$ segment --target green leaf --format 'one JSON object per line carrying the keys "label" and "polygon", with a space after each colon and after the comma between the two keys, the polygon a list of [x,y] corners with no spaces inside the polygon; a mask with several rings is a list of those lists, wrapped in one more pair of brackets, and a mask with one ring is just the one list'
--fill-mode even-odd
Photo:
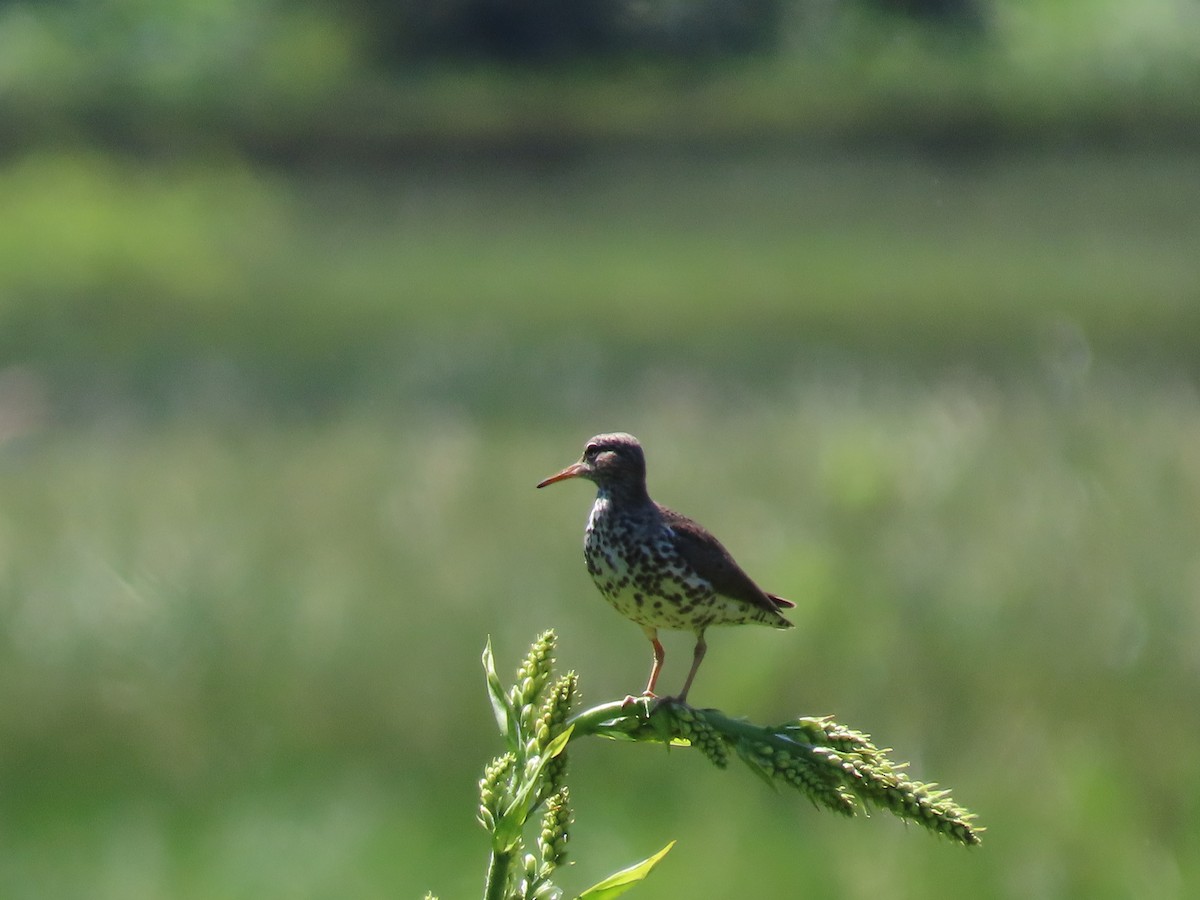
{"label": "green leaf", "polygon": [[550,741],[542,755],[547,759],[552,759],[560,755],[565,749],[571,737],[574,730],[574,724],[568,726],[553,739]]}
{"label": "green leaf", "polygon": [[544,766],[539,766],[532,775],[522,782],[516,794],[502,812],[495,831],[497,846],[504,851],[511,850],[519,838],[540,795],[542,786],[541,775]]}
{"label": "green leaf", "polygon": [[495,718],[501,734],[505,737],[511,749],[516,749],[520,742],[520,738],[518,717],[502,685],[496,672],[491,644],[489,635],[482,657],[489,697]]}
{"label": "green leaf", "polygon": [[644,879],[649,873],[674,846],[675,841],[671,841],[662,850],[650,857],[636,864],[611,875],[582,893],[576,900],[609,900],[619,896]]}
{"label": "green leaf", "polygon": [[506,851],[511,849],[519,838],[532,810],[537,806],[544,786],[544,772],[551,759],[557,756],[565,749],[575,726],[570,725],[549,744],[545,753],[532,759],[533,766],[520,774],[521,782],[515,795],[503,811],[494,833],[497,848]]}

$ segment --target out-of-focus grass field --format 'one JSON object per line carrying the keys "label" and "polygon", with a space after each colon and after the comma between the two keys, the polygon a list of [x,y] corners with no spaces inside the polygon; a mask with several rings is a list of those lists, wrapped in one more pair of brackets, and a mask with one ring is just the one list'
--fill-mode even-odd
{"label": "out-of-focus grass field", "polygon": [[[0,350],[0,896],[111,898],[476,896],[487,851],[474,817],[478,774],[499,747],[477,659],[488,634],[508,672],[540,629],[557,628],[561,664],[579,671],[587,705],[642,686],[650,656],[643,636],[604,605],[581,564],[580,536],[591,494],[579,484],[534,491],[598,430],[630,429],[646,443],[653,495],[710,525],[763,585],[797,601],[796,631],[716,630],[691,699],[765,722],[830,712],[913,762],[914,777],[942,782],[988,826],[983,848],[967,852],[883,815],[847,822],[688,753],[594,742],[572,750],[574,890],[679,839],[636,897],[1189,897],[1200,886],[1200,409],[1195,351],[1200,342],[1200,173],[1192,156],[1111,154],[940,161],[897,158],[601,159],[500,174],[432,165],[377,179],[325,173],[289,178],[236,168],[140,168],[74,155],[33,158],[0,171]],[[668,636],[667,689],[683,679],[690,642]]]}

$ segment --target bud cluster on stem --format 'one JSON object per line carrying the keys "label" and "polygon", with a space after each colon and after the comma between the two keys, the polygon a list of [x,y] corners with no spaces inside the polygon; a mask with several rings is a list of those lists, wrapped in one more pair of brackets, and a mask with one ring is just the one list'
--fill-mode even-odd
{"label": "bud cluster on stem", "polygon": [[[491,835],[491,851],[484,900],[558,900],[563,892],[551,879],[566,858],[573,815],[566,782],[568,742],[589,735],[625,741],[662,743],[668,747],[694,747],[722,770],[734,755],[771,786],[795,788],[816,806],[852,816],[869,807],[884,809],[966,846],[980,844],[982,829],[974,824],[974,815],[951,800],[949,792],[908,778],[905,763],[895,763],[864,733],[839,724],[830,717],[800,717],[779,725],[760,726],[713,709],[699,709],[673,699],[646,698],[609,702],[573,715],[570,711],[578,696],[578,679],[572,671],[552,682],[554,632],[540,634],[519,668],[512,688],[504,689],[496,673],[489,641],[482,658],[493,712],[508,749],[486,766],[480,782],[478,821]],[[616,873],[579,895],[578,900],[615,896],[645,877],[668,852],[673,842],[653,856]],[[526,840],[527,827],[540,810],[540,826],[535,837]]]}

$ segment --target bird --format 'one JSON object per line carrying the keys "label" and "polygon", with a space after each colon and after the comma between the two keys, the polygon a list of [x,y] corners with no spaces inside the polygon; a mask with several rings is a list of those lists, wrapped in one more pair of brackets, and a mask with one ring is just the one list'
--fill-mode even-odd
{"label": "bird", "polygon": [[588,441],[579,460],[537,484],[538,489],[577,477],[593,482],[597,492],[585,530],[584,553],[588,571],[601,594],[622,615],[640,626],[653,647],[653,664],[643,697],[653,698],[666,655],[657,629],[692,630],[696,638],[692,664],[680,693],[674,700],[684,704],[707,648],[705,633],[710,625],[757,623],[785,630],[794,626],[780,611],[796,606],[793,602],[762,590],[741,568],[721,542],[697,522],[652,500],[647,491],[645,454],[639,440],[629,433],[598,434]]}

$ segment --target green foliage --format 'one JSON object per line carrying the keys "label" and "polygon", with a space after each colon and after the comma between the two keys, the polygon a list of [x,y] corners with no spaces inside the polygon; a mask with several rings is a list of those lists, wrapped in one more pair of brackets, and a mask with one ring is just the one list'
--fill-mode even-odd
{"label": "green foliage", "polygon": [[[494,635],[498,655],[522,653],[530,621],[554,623],[567,653],[600,696],[619,696],[644,682],[643,641],[597,600],[578,564],[579,509],[548,510],[528,499],[556,452],[610,422],[648,440],[659,497],[711,524],[756,576],[800,603],[795,633],[717,635],[694,698],[775,718],[781,709],[833,709],[873,727],[987,814],[988,853],[963,854],[901,834],[888,820],[809,823],[810,810],[735,776],[714,778],[702,756],[631,745],[621,756],[629,791],[613,792],[602,742],[572,750],[570,803],[589,812],[566,860],[581,885],[602,877],[590,862],[638,857],[683,820],[697,825],[672,853],[671,877],[641,884],[645,897],[790,895],[798,868],[814,896],[936,896],[947,883],[974,897],[1189,896],[1200,892],[1200,765],[1195,754],[1146,750],[1199,744],[1195,666],[1200,480],[1196,468],[1196,167],[1189,153],[1091,150],[974,157],[871,154],[597,158],[539,168],[405,165],[397,172],[265,171],[236,161],[218,124],[190,157],[122,158],[72,151],[23,156],[16,150],[52,126],[85,143],[68,111],[39,99],[30,118],[0,116],[16,138],[0,177],[0,813],[0,893],[13,897],[313,897],[475,892],[479,835],[468,827],[485,720],[466,620]],[[650,73],[535,80],[473,69],[397,88],[412,115],[370,121],[405,134],[473,135],[557,116],[580,133],[689,134],[700,120],[735,144],[753,123],[860,112],[839,87],[778,62],[674,86]],[[1135,122],[1200,97],[1165,66],[1140,66],[1136,45],[1155,40],[1149,9],[1121,31],[1118,4],[1046,4],[1004,24],[1030,38],[1019,91],[879,36],[872,79],[906,87],[879,108],[900,117],[913,93],[949,110],[976,79],[990,80],[998,109],[1054,126],[1064,107],[1028,87],[1045,81],[1071,100],[1060,127],[1081,141],[1102,103]],[[5,104],[22,96],[19,17],[51,4],[5,4]],[[103,67],[64,52],[97,93],[108,97]],[[1103,72],[1089,62],[1094,41],[1109,47]],[[1163,105],[1143,105],[1147,83],[1161,84]],[[1173,31],[1182,53],[1198,46],[1184,26]],[[543,813],[524,832],[536,856]],[[729,831],[755,835],[732,854]],[[1078,28],[1100,6],[1105,27]],[[185,121],[153,134],[187,137]]]}
{"label": "green foliage", "polygon": [[[566,857],[572,813],[565,780],[566,747],[576,727],[568,718],[576,687],[576,676],[571,672],[559,679],[550,691],[545,691],[552,673],[554,632],[546,631],[534,642],[509,691],[503,691],[496,674],[490,640],[485,648],[482,664],[496,720],[510,749],[487,766],[480,782],[479,822],[492,836],[491,856],[484,895],[487,900],[555,900],[563,894],[550,878]],[[616,897],[644,878],[670,847],[652,857],[607,878],[583,893],[579,900]],[[524,852],[526,827],[539,807],[543,809],[535,854]]]}
{"label": "green foliage", "polygon": [[[313,176],[297,182],[245,167],[168,163],[148,167],[92,155],[62,154],[14,162],[0,172],[0,355],[32,366],[69,412],[89,408],[76,384],[102,366],[101,387],[157,411],[173,396],[185,407],[272,404],[306,410],[364,400],[390,408],[430,404],[501,418],[514,409],[549,409],[564,390],[622,390],[653,362],[704,369],[713,385],[739,382],[752,355],[761,385],[792,377],[797,367],[847,351],[908,367],[966,363],[1023,371],[1082,347],[1124,361],[1192,366],[1200,303],[1193,303],[1200,272],[1188,229],[1200,184],[1189,156],[1050,157],[979,167],[940,166],[908,156],[891,159],[702,161],[603,163],[516,184],[503,172],[480,175],[467,190],[458,172],[422,175],[416,202],[408,178]],[[576,365],[571,342],[584,333],[602,351],[594,370]]]}
{"label": "green foliage", "polygon": [[[224,152],[231,146],[273,158],[368,156],[458,144],[562,148],[601,139],[703,140],[724,147],[734,138],[876,143],[877,135],[941,146],[1125,136],[1150,141],[1193,134],[1198,116],[1198,25],[1187,0],[1164,0],[1142,7],[1132,28],[1121,3],[958,3],[980,12],[977,40],[947,40],[946,29],[863,13],[868,2],[804,3],[797,0],[708,0],[684,4],[653,0],[637,3],[454,0],[434,5],[350,0],[297,3],[170,0],[161,3],[62,0],[0,5],[5,65],[0,103],[0,137],[18,149],[86,143],[171,153]],[[462,56],[472,48],[489,57],[552,62],[547,73]]]}
{"label": "green foliage", "polygon": [[[552,672],[553,632],[545,632],[533,644],[510,691],[504,692],[496,675],[490,641],[484,651],[483,664],[493,710],[509,750],[489,764],[480,783],[481,796],[478,820],[491,835],[491,857],[485,891],[486,900],[548,900],[562,895],[550,878],[565,856],[570,818],[569,794],[562,782],[565,772],[565,749],[573,730],[566,717],[573,699],[573,675],[564,676],[547,696],[545,690]],[[541,829],[536,845],[537,855],[525,852],[524,830],[534,813],[544,806]]]}
{"label": "green foliage", "polygon": [[714,709],[698,709],[666,699],[654,703],[611,703],[587,711],[574,718],[575,737],[596,734],[620,740],[658,741],[670,745],[695,746],[720,769],[727,766],[730,748],[757,775],[774,788],[782,783],[802,791],[814,804],[852,817],[863,804],[887,810],[965,845],[978,845],[982,829],[972,825],[973,815],[949,799],[949,792],[935,790],[935,785],[912,781],[902,772],[908,765],[894,763],[866,735],[840,725],[829,718],[802,717],[779,726],[760,726],[729,717]]}
{"label": "green foliage", "polygon": [[780,40],[785,0],[705,0],[684,7],[659,0],[637,3],[626,0],[581,0],[568,4],[536,0],[510,0],[500,3],[471,0],[451,0],[433,8],[419,2],[389,3],[376,0],[347,0],[372,26],[377,59],[401,71],[417,61],[460,61],[465,58],[486,59],[523,64],[593,63],[598,60],[711,60],[773,48]]}
{"label": "green foliage", "polygon": [[[772,788],[780,782],[798,789],[816,805],[853,817],[860,803],[876,806],[968,846],[979,844],[981,829],[972,824],[973,815],[949,799],[949,792],[910,779],[866,735],[837,724],[830,718],[800,718],[780,726],[765,727],[730,718],[716,709],[697,709],[671,699],[626,700],[603,704],[567,718],[577,679],[570,672],[543,698],[551,673],[555,633],[546,631],[534,642],[510,690],[505,693],[496,675],[490,639],[482,656],[485,676],[497,723],[510,749],[488,765],[480,782],[479,822],[493,837],[485,895],[488,900],[529,900],[561,897],[562,891],[549,880],[565,856],[572,813],[564,780],[567,743],[574,738],[597,735],[624,741],[645,741],[697,747],[720,768],[727,766],[729,747]],[[603,880],[581,894],[579,900],[614,898],[642,880],[673,845],[674,841],[657,854]],[[525,829],[536,809],[545,806],[535,854],[523,853]],[[543,711],[534,724],[533,711],[539,703]]]}
{"label": "green foliage", "polygon": [[[555,634],[549,630],[538,637],[518,671],[512,689],[504,691],[496,674],[490,639],[482,656],[485,678],[497,723],[510,749],[487,766],[480,784],[479,822],[492,836],[491,856],[484,895],[487,900],[554,900],[563,894],[550,878],[566,857],[572,813],[565,779],[566,747],[576,727],[568,717],[576,689],[576,677],[572,671],[558,680],[550,691],[545,691],[552,673]],[[615,874],[584,892],[578,900],[615,897],[643,879],[668,850],[669,846],[652,857]],[[544,808],[536,844],[537,854],[525,853],[525,828],[538,808]]]}
{"label": "green foliage", "polygon": [[621,895],[643,880],[673,847],[676,842],[672,841],[655,854],[638,863],[612,874],[585,891],[579,896],[578,900],[610,900]]}
{"label": "green foliage", "polygon": [[[897,828],[889,815],[862,821],[816,813],[787,785],[778,794],[757,785],[730,749],[730,773],[713,772],[702,753],[572,740],[569,800],[581,818],[554,881],[582,887],[680,836],[667,864],[632,897],[737,896],[751,883],[768,896],[787,896],[800,869],[811,893],[867,900],[902,882],[913,895],[936,896],[945,885],[990,900],[1051,881],[1061,897],[1197,893],[1200,759],[1189,753],[1157,753],[1147,766],[1147,734],[1162,748],[1200,743],[1195,674],[1195,549],[1200,541],[1199,402],[1193,382],[1117,368],[1098,350],[1084,370],[1053,354],[1015,379],[978,367],[927,374],[851,361],[764,381],[747,372],[716,385],[699,342],[693,360],[625,369],[622,396],[564,380],[572,408],[551,424],[516,403],[496,418],[470,414],[470,381],[460,407],[366,404],[336,415],[291,421],[265,407],[246,419],[188,410],[147,422],[110,400],[90,424],[55,419],[32,366],[0,377],[5,439],[0,446],[0,807],[8,831],[0,847],[0,873],[8,897],[318,897],[396,893],[478,897],[484,832],[471,827],[482,764],[503,750],[481,685],[471,621],[489,632],[511,676],[529,645],[529,621],[553,623],[563,656],[585,677],[588,696],[619,696],[645,683],[645,640],[598,599],[579,563],[580,507],[545,510],[531,486],[599,421],[631,428],[648,443],[656,496],[711,524],[756,577],[798,602],[795,632],[716,631],[692,701],[745,711],[770,724],[796,709],[838,710],[840,720],[864,724],[986,817],[985,853],[964,853]],[[614,344],[571,345],[576,364],[605,378]],[[490,376],[520,382],[521,361],[513,358]],[[668,669],[691,649],[667,635]],[[540,811],[527,824],[528,853],[540,836]],[[754,835],[732,853],[728,833]],[[622,790],[613,790],[611,763],[621,764]]]}

